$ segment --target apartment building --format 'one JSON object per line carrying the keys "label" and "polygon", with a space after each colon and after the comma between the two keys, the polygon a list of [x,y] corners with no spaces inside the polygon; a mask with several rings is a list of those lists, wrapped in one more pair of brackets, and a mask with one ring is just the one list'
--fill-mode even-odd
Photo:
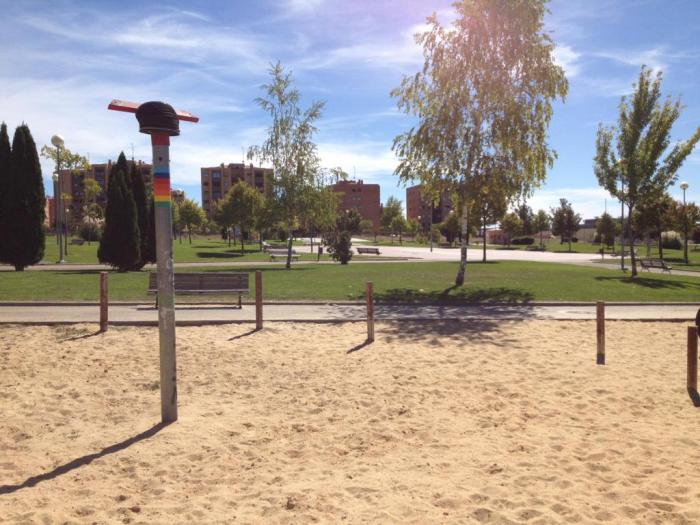
{"label": "apartment building", "polygon": [[231,187],[237,182],[242,180],[263,193],[270,191],[272,187],[271,182],[274,170],[268,168],[254,167],[253,164],[235,163],[224,164],[214,167],[201,167],[201,176],[202,206],[208,218],[211,218],[211,214],[215,202],[223,198]]}
{"label": "apartment building", "polygon": [[425,232],[429,229],[431,212],[432,214],[432,223],[436,224],[445,220],[453,208],[449,193],[450,192],[444,191],[439,200],[432,204],[424,199],[422,195],[422,185],[417,185],[406,189],[406,200],[407,218],[417,220],[419,216],[421,224]]}
{"label": "apartment building", "polygon": [[361,180],[349,180],[345,181],[339,181],[332,185],[332,190],[337,193],[341,194],[339,206],[339,210],[343,212],[354,208],[364,219],[371,220],[376,230],[380,227],[380,217],[381,213],[380,200],[380,188],[379,184],[366,184]]}
{"label": "apartment building", "polygon": [[[68,170],[61,170],[59,182],[61,194],[69,196],[69,200],[66,204],[71,211],[71,215],[76,221],[82,219],[83,208],[85,204],[84,181],[89,178],[93,179],[98,183],[102,190],[101,194],[97,197],[96,202],[104,209],[106,205],[107,197],[107,191],[109,184],[109,176],[112,169],[116,163],[110,160],[106,163],[96,164],[91,164],[88,170],[78,170],[72,172]],[[141,161],[135,162],[138,171],[143,178],[144,182],[147,186],[152,186],[152,165]],[[130,170],[134,161],[128,160]]]}

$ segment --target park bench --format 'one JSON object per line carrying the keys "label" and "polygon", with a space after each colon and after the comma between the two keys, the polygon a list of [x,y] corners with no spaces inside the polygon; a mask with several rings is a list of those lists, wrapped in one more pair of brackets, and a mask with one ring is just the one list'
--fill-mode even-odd
{"label": "park bench", "polygon": [[672,267],[666,264],[664,260],[655,258],[651,258],[649,259],[640,259],[640,264],[642,268],[648,271],[653,268],[659,269],[665,272],[671,273]]}
{"label": "park bench", "polygon": [[[275,261],[279,258],[287,259],[288,254],[288,250],[285,246],[285,248],[269,248],[267,251],[270,257],[270,260]],[[292,260],[299,261],[300,255],[296,253],[296,251],[292,249]]]}
{"label": "park bench", "polygon": [[357,247],[356,249],[359,255],[365,254],[369,254],[380,255],[380,252],[378,248],[374,247]]}
{"label": "park bench", "polygon": [[73,245],[80,245],[80,246],[84,245],[85,241],[82,239],[76,238],[72,238],[70,244]]}
{"label": "park bench", "polygon": [[[242,302],[241,295],[249,293],[249,277],[248,273],[231,273],[227,272],[209,273],[186,273],[174,273],[174,285],[176,294],[213,294],[220,295],[224,293],[238,293],[238,306],[242,309]],[[150,272],[148,292],[156,294],[156,301],[155,306],[158,307],[158,297],[157,272]]]}

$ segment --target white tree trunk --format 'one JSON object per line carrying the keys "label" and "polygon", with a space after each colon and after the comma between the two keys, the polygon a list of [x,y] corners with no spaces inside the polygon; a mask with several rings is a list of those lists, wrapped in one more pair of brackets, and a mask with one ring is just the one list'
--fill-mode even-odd
{"label": "white tree trunk", "polygon": [[455,286],[461,286],[464,284],[467,261],[467,243],[468,221],[468,206],[465,202],[462,209],[461,220],[461,243],[460,264],[457,276],[456,275]]}

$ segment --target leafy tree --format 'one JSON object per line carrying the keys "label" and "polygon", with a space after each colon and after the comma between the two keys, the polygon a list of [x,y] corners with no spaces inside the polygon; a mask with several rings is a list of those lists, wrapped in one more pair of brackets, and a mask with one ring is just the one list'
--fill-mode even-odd
{"label": "leafy tree", "polygon": [[648,235],[658,240],[659,257],[663,259],[663,244],[662,240],[663,232],[675,228],[675,202],[666,192],[660,196],[643,201],[637,205],[637,208],[632,221],[636,235]]}
{"label": "leafy tree", "polygon": [[272,187],[275,199],[287,231],[288,253],[286,264],[287,269],[291,268],[293,228],[301,213],[304,202],[304,195],[309,187],[318,187],[320,172],[316,145],[312,139],[316,130],[315,123],[321,115],[324,102],[313,102],[307,110],[299,108],[300,92],[292,86],[292,78],[278,62],[270,70],[271,82],[263,86],[267,98],[260,97],[256,101],[260,107],[270,115],[272,119],[267,138],[263,144],[249,149],[248,156],[272,164],[274,174]]}
{"label": "leafy tree", "polygon": [[331,181],[336,183],[340,181],[345,181],[349,179],[349,174],[340,167],[330,168],[330,173]]}
{"label": "leafy tree", "polygon": [[2,251],[2,262],[13,265],[16,271],[23,271],[26,266],[36,264],[43,258],[45,245],[44,223],[45,217],[45,194],[37,148],[28,126],[22,125],[17,127],[13,139],[10,157],[9,174],[3,189],[3,222],[5,222],[4,237],[0,240],[5,246]]}
{"label": "leafy tree", "polygon": [[571,204],[563,197],[560,201],[560,207],[552,210],[552,233],[561,237],[561,244],[563,244],[565,239],[569,241],[569,251],[572,251],[572,240],[576,232],[580,229],[581,219],[580,215],[574,212]]}
{"label": "leafy tree", "polygon": [[415,236],[420,230],[421,226],[417,219],[410,219],[406,220],[406,232],[407,234]]}
{"label": "leafy tree", "polygon": [[[601,186],[626,205],[628,210],[628,217],[632,217],[637,205],[663,194],[676,180],[677,172],[700,139],[700,126],[690,139],[676,143],[662,161],[662,157],[670,145],[672,126],[680,116],[681,106],[680,99],[660,101],[662,75],[660,71],[653,80],[651,70],[642,67],[632,99],[622,98],[617,128],[599,126],[596,143],[595,172]],[[637,275],[635,250],[630,250],[633,277]],[[634,229],[630,229],[630,245],[634,245]]]}
{"label": "leafy tree", "polygon": [[596,232],[600,237],[606,246],[613,246],[615,241],[615,236],[618,231],[618,225],[611,215],[606,212],[596,221]]}
{"label": "leafy tree", "polygon": [[519,213],[512,212],[508,213],[502,218],[500,226],[503,231],[506,235],[507,241],[507,245],[510,247],[513,236],[517,235],[523,231],[523,223],[518,214]]}
{"label": "leafy tree", "polygon": [[310,250],[313,254],[314,238],[319,232],[324,232],[333,226],[337,218],[338,211],[339,195],[333,191],[331,187],[308,187],[304,193],[304,204],[303,209],[300,215],[300,221],[305,232],[310,236],[311,240]]}
{"label": "leafy tree", "polygon": [[457,238],[460,231],[460,227],[458,215],[454,213],[449,213],[447,217],[439,226],[440,234],[444,236],[448,243],[452,244]]}
{"label": "leafy tree", "polygon": [[3,122],[0,126],[0,261],[5,261],[7,245],[4,241],[7,237],[9,233],[10,217],[8,213],[10,203],[5,201],[8,197],[9,187],[11,180],[10,169],[11,171],[11,148],[6,124]]}
{"label": "leafy tree", "polygon": [[127,161],[122,151],[117,162],[110,171],[105,214],[105,224],[104,229],[98,250],[98,261],[108,264],[122,272],[141,268],[140,237],[137,207],[130,187]]}
{"label": "leafy tree", "polygon": [[[482,262],[486,262],[487,257],[486,246],[486,233],[488,225],[496,223],[505,215],[508,205],[508,194],[510,193],[504,185],[509,182],[499,174],[494,174],[491,178],[490,183],[481,182],[477,185],[478,189],[472,194],[470,205],[473,215],[477,216],[479,220],[479,226],[482,231],[484,241],[482,245]],[[485,173],[484,176],[489,177]]]}
{"label": "leafy tree", "polygon": [[223,200],[221,206],[221,224],[228,226],[238,226],[241,232],[241,253],[244,253],[244,243],[243,232],[252,230],[256,223],[256,215],[263,204],[263,198],[258,190],[243,181],[239,181],[232,186]]}
{"label": "leafy tree", "polygon": [[[192,229],[201,226],[205,219],[205,214],[201,207],[194,201],[190,199],[185,199],[179,206],[180,221],[188,231],[189,244],[191,244],[191,237]],[[258,191],[253,189],[256,193]]]}
{"label": "leafy tree", "polygon": [[172,230],[173,240],[179,238],[180,244],[182,241],[182,234],[183,226],[181,222],[179,204],[176,202],[171,202],[171,219],[173,231]]}
{"label": "leafy tree", "polygon": [[142,176],[135,163],[132,160],[129,179],[130,187],[136,207],[137,213],[137,220],[140,234],[139,243],[141,258],[140,265],[133,269],[140,269],[147,263],[142,256],[148,251],[147,246],[149,242],[148,235],[150,228],[149,224],[150,216],[148,205],[148,198],[145,184]]}
{"label": "leafy tree", "polygon": [[551,227],[551,219],[548,213],[544,210],[540,209],[534,217],[533,224],[533,228],[535,232],[539,232],[540,236],[540,247],[544,249],[543,236],[543,232],[549,230]]}
{"label": "leafy tree", "polygon": [[417,36],[416,41],[423,47],[424,65],[420,72],[402,80],[401,86],[390,93],[398,100],[399,109],[416,116],[418,123],[411,129],[395,138],[394,149],[400,161],[396,172],[403,182],[419,178],[423,184],[432,183],[454,194],[461,209],[462,246],[459,269],[455,281],[458,286],[463,285],[467,259],[467,238],[470,209],[469,196],[492,186],[488,175],[498,174],[506,183],[502,184],[508,201],[519,195],[527,195],[545,179],[547,167],[552,165],[556,154],[547,145],[547,130],[552,114],[552,100],[565,97],[568,88],[563,69],[554,62],[552,41],[544,30],[545,0],[510,1],[462,0],[455,3],[457,15],[453,28],[442,27],[434,14],[427,20],[430,30]]}
{"label": "leafy tree", "polygon": [[522,227],[521,231],[523,235],[532,235],[534,232],[533,222],[534,220],[534,214],[530,206],[525,203],[521,203],[516,210],[516,212],[522,223]]}
{"label": "leafy tree", "polygon": [[390,231],[395,235],[398,234],[400,243],[402,246],[402,234],[406,229],[406,221],[403,214],[394,216],[389,226]]}
{"label": "leafy tree", "polygon": [[328,247],[328,251],[332,258],[342,264],[348,264],[352,257],[351,243],[352,235],[358,232],[362,218],[356,210],[349,210],[345,213],[340,213],[337,218],[335,225],[327,231],[324,237],[324,244]]}
{"label": "leafy tree", "polygon": [[[685,236],[686,232],[692,232],[700,220],[700,209],[694,202],[688,202],[684,205],[682,201],[675,201],[674,206],[670,215],[673,222],[674,229],[681,233]],[[685,251],[684,253],[684,261],[686,258]],[[684,246],[686,241],[684,237]]]}
{"label": "leafy tree", "polygon": [[391,225],[395,218],[400,216],[403,217],[403,211],[402,202],[398,199],[392,196],[390,196],[387,200],[381,211],[380,222],[383,230],[390,232],[394,231]]}
{"label": "leafy tree", "polygon": [[362,219],[360,223],[359,229],[361,233],[366,234],[372,233],[374,230],[374,222],[368,219]]}

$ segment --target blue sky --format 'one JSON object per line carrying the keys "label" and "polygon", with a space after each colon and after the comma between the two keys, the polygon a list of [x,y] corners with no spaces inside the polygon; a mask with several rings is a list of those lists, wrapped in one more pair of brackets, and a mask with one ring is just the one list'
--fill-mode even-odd
{"label": "blue sky", "polygon": [[[367,182],[381,183],[382,201],[392,194],[405,201],[405,192],[392,173],[396,162],[390,147],[394,136],[410,125],[411,119],[398,113],[389,92],[405,74],[415,73],[423,61],[412,37],[433,10],[446,23],[452,18],[451,2],[439,0],[287,0],[168,2],[155,9],[155,1],[0,1],[0,118],[12,128],[23,121],[29,125],[40,148],[55,133],[63,134],[67,146],[99,163],[133,147],[137,158],[150,160],[149,137],[138,133],[134,116],[105,110],[112,97],[136,101],[163,100],[201,116],[200,124],[182,124],[182,135],[171,142],[173,186],[185,189],[189,196],[199,200],[199,167],[241,161],[243,148],[263,141],[268,118],[253,102],[267,78],[267,66],[278,59],[292,71],[306,103],[319,98],[327,103],[316,141],[325,167],[339,166]],[[642,63],[664,72],[664,93],[682,96],[686,108],[674,131],[674,139],[687,138],[700,123],[700,0],[552,0],[547,25],[557,45],[556,57],[570,79],[570,92],[565,104],[557,103],[549,140],[560,155],[545,184],[530,201],[533,208],[550,207],[566,196],[586,218],[600,213],[612,200],[597,184],[591,165],[598,122],[615,123],[620,96],[630,92]],[[689,182],[688,199],[700,201],[700,151],[696,151],[679,174]],[[53,166],[43,161],[44,176],[48,182]]]}

